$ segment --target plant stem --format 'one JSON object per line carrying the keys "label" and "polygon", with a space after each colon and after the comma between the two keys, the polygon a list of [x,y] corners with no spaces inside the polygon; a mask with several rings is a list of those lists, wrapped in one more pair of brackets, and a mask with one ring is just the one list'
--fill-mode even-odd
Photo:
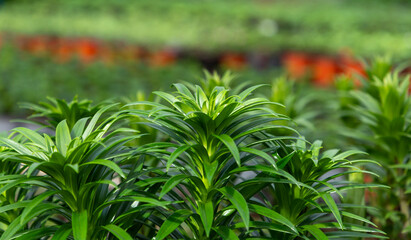
{"label": "plant stem", "polygon": [[405,220],[403,228],[404,230],[410,223],[410,216],[409,211],[410,211],[408,203],[408,200],[405,193],[404,188],[400,188],[400,208],[402,215],[403,213],[406,218],[406,222]]}
{"label": "plant stem", "polygon": [[[406,219],[404,223],[403,228],[404,229],[409,225],[410,221],[410,215],[409,211],[410,211],[409,207],[408,200],[405,193],[406,186],[402,184],[401,185],[401,181],[398,183],[399,187],[399,191],[400,209],[401,213],[405,216]],[[404,172],[403,169],[399,168],[397,172],[398,176],[402,176],[407,174],[407,171]],[[402,157],[400,158],[396,158],[395,160],[397,164],[401,163],[397,160],[400,159],[405,159]]]}

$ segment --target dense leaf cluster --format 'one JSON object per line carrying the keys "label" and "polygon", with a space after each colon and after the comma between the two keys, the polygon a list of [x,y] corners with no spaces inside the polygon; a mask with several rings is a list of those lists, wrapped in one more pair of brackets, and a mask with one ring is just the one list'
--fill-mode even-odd
{"label": "dense leaf cluster", "polygon": [[377,183],[382,183],[391,187],[390,191],[381,189],[373,193],[375,198],[370,199],[370,203],[381,208],[382,212],[372,212],[375,217],[375,221],[379,223],[392,239],[409,238],[411,233],[411,214],[410,210],[411,204],[410,194],[411,190],[410,156],[411,148],[411,103],[409,81],[409,75],[400,74],[403,70],[399,67],[395,69],[387,59],[379,58],[369,67],[367,77],[363,82],[363,86],[361,90],[344,91],[352,97],[349,106],[351,110],[351,118],[345,119],[347,124],[352,129],[346,129],[344,134],[355,140],[355,144],[361,149],[369,153],[373,159],[379,162],[380,166],[376,165],[365,166],[380,176],[372,179]]}
{"label": "dense leaf cluster", "polygon": [[[48,128],[48,133],[21,128],[13,129],[8,138],[0,138],[1,173],[0,178],[0,239],[65,239],[86,240],[109,239],[305,239],[345,239],[369,237],[385,238],[384,233],[369,220],[352,212],[352,208],[365,208],[365,206],[340,202],[346,190],[383,186],[347,181],[350,174],[372,173],[359,168],[357,164],[374,163],[370,160],[351,158],[363,152],[357,151],[341,152],[335,149],[323,151],[320,140],[310,144],[292,128],[283,124],[289,117],[277,113],[269,106],[280,106],[264,98],[251,95],[259,85],[234,93],[220,85],[222,81],[207,82],[205,87],[175,84],[176,93],[154,92],[163,100],[134,102],[120,108],[115,104],[103,104],[93,108],[86,102],[51,100],[51,104],[32,106],[38,115],[47,118],[42,126]],[[145,134],[159,134],[150,141],[138,141]],[[296,133],[279,135],[277,129]],[[357,220],[354,224],[346,219]]]}

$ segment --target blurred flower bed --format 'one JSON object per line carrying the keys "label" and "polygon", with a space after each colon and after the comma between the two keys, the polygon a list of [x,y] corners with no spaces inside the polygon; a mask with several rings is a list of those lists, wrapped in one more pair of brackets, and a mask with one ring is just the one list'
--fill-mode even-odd
{"label": "blurred flower bed", "polygon": [[[15,102],[35,102],[43,100],[48,96],[69,99],[76,95],[82,98],[87,98],[97,101],[114,98],[134,96],[138,92],[148,93],[157,89],[169,89],[172,82],[181,81],[194,82],[202,75],[203,67],[199,62],[187,60],[172,61],[162,52],[156,52],[143,59],[134,59],[121,55],[115,55],[115,62],[108,61],[103,55],[96,55],[92,52],[92,48],[79,48],[78,52],[70,53],[70,58],[60,52],[52,52],[38,45],[34,48],[21,48],[5,43],[0,49],[0,112],[10,114],[18,114],[20,110],[16,106]],[[269,69],[262,71],[249,69],[235,71],[241,74],[240,79],[253,79],[253,82],[268,82],[279,73],[279,69]]]}
{"label": "blurred flower bed", "polygon": [[341,74],[351,75],[355,72],[364,76],[364,71],[359,61],[352,59],[351,55],[368,57],[376,53],[380,54],[389,53],[398,58],[405,58],[411,47],[409,28],[411,21],[403,1],[375,1],[371,4],[354,1],[330,1],[318,0],[308,3],[304,1],[247,1],[239,0],[190,2],[186,0],[177,0],[172,2],[154,1],[125,1],[101,0],[89,2],[80,0],[67,1],[43,0],[37,1],[9,0],[0,5],[0,37],[1,57],[0,76],[2,97],[1,112],[14,112],[15,101],[38,101],[48,95],[56,97],[71,98],[74,94],[98,100],[110,97],[125,96],[141,91],[149,92],[154,89],[167,87],[171,82],[181,79],[195,81],[195,77],[201,74],[202,68],[222,70],[230,69],[238,73],[245,79],[268,83],[281,71],[277,68],[283,66],[292,78],[309,80],[317,86],[330,86],[334,77]]}
{"label": "blurred flower bed", "polygon": [[367,59],[374,54],[390,53],[397,60],[404,59],[411,48],[407,26],[411,23],[411,19],[404,7],[407,3],[400,1],[375,1],[371,4],[346,0],[340,1],[328,1],[318,0],[308,3],[304,1],[253,1],[233,0],[221,2],[217,1],[201,1],[193,3],[183,0],[169,2],[141,0],[132,2],[126,1],[101,0],[90,2],[77,0],[69,1],[43,1],[7,0],[0,7],[0,111],[4,113],[18,113],[15,102],[43,100],[47,96],[69,99],[76,95],[98,101],[109,98],[131,96],[138,92],[148,93],[159,88],[167,89],[171,83],[179,80],[195,82],[203,69],[223,71],[228,69],[239,75],[241,81],[250,80],[254,83],[270,83],[276,77],[285,73],[291,78],[321,87],[333,87],[335,77],[342,75],[352,77],[355,85],[359,85],[358,77],[365,76],[364,64],[351,56],[362,56]]}
{"label": "blurred flower bed", "polygon": [[348,47],[357,55],[368,57],[377,54],[391,54],[399,58],[407,58],[411,48],[411,33],[409,27],[411,23],[407,1],[358,1],[346,0],[334,1],[322,0],[308,1],[296,0],[292,1],[278,0],[274,1],[264,0],[249,1],[241,0],[215,1],[215,0],[194,2],[186,0],[164,1],[151,1],[147,0],[133,1],[100,0],[94,1],[72,0],[73,1],[51,0],[28,1],[24,0],[8,0],[0,9],[0,32],[27,34],[41,34],[74,37],[95,37],[100,39],[131,42],[154,49],[161,49],[165,46],[190,50],[205,50],[209,52],[230,51],[247,52],[251,51],[264,52],[268,51],[273,52],[289,50],[300,50],[334,54]]}
{"label": "blurred flower bed", "polygon": [[58,63],[50,59],[48,55],[34,55],[10,46],[3,47],[0,51],[0,98],[0,109],[2,113],[15,114],[20,110],[16,109],[15,102],[35,101],[44,100],[46,96],[59,97],[68,99],[76,95],[83,98],[89,98],[98,101],[122,96],[127,97],[134,94],[138,91],[146,92],[152,90],[154,86],[157,88],[164,88],[169,87],[173,79],[191,79],[194,73],[201,73],[201,67],[191,63],[176,64],[171,67],[151,68],[147,68],[146,64],[125,61],[120,65],[109,65],[100,61],[95,61],[85,64],[75,59],[62,63]]}
{"label": "blurred flower bed", "polygon": [[[339,75],[353,76],[366,74],[362,64],[347,54],[341,54],[337,56],[331,56],[298,52],[285,52],[281,54],[267,54],[223,52],[215,55],[198,52],[188,52],[171,48],[153,51],[137,45],[123,42],[112,42],[88,38],[68,38],[52,36],[1,35],[0,58],[3,63],[0,67],[0,74],[2,82],[2,112],[9,112],[17,111],[13,107],[15,101],[38,101],[47,96],[70,98],[76,94],[85,97],[98,100],[114,97],[130,95],[138,91],[149,92],[157,88],[167,88],[171,82],[177,79],[188,81],[195,81],[194,76],[200,75],[203,68],[224,70],[228,69],[240,74],[243,79],[253,79],[253,82],[268,83],[279,73],[285,71],[278,67],[282,66],[292,79],[303,79],[321,87],[329,87],[333,85],[333,79]],[[32,82],[35,86],[36,91],[32,91],[33,87]]]}
{"label": "blurred flower bed", "polygon": [[274,67],[285,66],[293,78],[300,78],[311,74],[313,81],[319,85],[329,85],[329,81],[334,78],[336,74],[345,73],[350,74],[354,71],[364,74],[364,70],[360,62],[352,58],[350,53],[340,53],[337,57],[320,54],[313,54],[301,52],[289,51],[281,53],[234,52],[228,51],[212,54],[198,51],[194,52],[173,48],[168,48],[157,50],[150,50],[141,46],[124,42],[112,42],[88,38],[67,38],[54,36],[40,35],[19,35],[15,36],[11,35],[0,35],[0,46],[9,44],[18,49],[35,56],[45,56],[57,63],[65,63],[73,60],[77,60],[86,65],[92,62],[100,61],[107,65],[111,65],[120,64],[126,61],[139,62],[143,62],[151,67],[161,67],[173,65],[178,61],[190,61],[197,62],[206,68],[211,69],[223,68],[234,70],[242,70],[250,68],[260,69],[265,69]]}

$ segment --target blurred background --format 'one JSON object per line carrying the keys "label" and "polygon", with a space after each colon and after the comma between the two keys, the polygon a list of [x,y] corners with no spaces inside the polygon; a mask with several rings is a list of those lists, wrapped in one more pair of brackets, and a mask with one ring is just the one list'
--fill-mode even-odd
{"label": "blurred background", "polygon": [[239,0],[182,0],[164,1],[142,0],[137,1],[99,0],[90,1],[78,0],[1,0],[0,5],[0,113],[4,116],[17,116],[25,113],[18,106],[19,102],[38,102],[47,96],[71,99],[76,95],[96,101],[122,97],[135,98],[139,94],[148,94],[154,90],[169,90],[172,83],[179,81],[197,82],[205,70],[223,72],[229,69],[241,81],[256,83],[269,83],[278,76],[285,75],[291,79],[308,82],[315,87],[332,88],[335,76],[343,74],[364,74],[362,62],[375,56],[388,56],[396,62],[403,62],[411,58],[411,14],[409,1],[391,0]]}

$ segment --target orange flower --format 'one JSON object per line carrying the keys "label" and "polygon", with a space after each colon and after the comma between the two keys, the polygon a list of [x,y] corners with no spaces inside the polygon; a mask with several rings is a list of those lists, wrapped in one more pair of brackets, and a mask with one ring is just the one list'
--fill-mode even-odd
{"label": "orange flower", "polygon": [[310,60],[308,56],[302,53],[288,53],[283,56],[282,61],[283,65],[285,66],[286,70],[290,75],[292,78],[296,78],[296,79],[304,77],[309,71],[310,65]]}
{"label": "orange flower", "polygon": [[[364,191],[365,197],[365,201],[368,203],[373,200],[377,196],[376,192],[375,192],[370,189],[365,189]],[[371,175],[366,173],[364,173],[364,180],[363,178],[364,183],[372,183],[373,181],[373,179]]]}
{"label": "orange flower", "polygon": [[158,67],[167,66],[175,63],[176,61],[176,54],[171,51],[167,50],[162,50],[164,51],[159,51],[155,52],[150,55],[148,60],[150,65],[153,66]]}
{"label": "orange flower", "polygon": [[364,66],[358,61],[346,56],[343,56],[341,60],[341,67],[340,72],[345,75],[353,79],[356,87],[360,87],[361,86],[361,82],[360,80],[357,76],[359,75],[365,77],[367,76]]}
{"label": "orange flower", "polygon": [[337,72],[337,66],[335,62],[332,59],[324,57],[320,57],[316,59],[316,60],[313,67],[313,76],[314,84],[321,87],[326,87],[331,86],[333,82]]}
{"label": "orange flower", "polygon": [[28,37],[22,38],[20,39],[22,44],[22,49],[36,55],[43,55],[47,53],[48,49],[48,45],[49,43],[47,37],[41,36],[36,36],[32,37]]}
{"label": "orange flower", "polygon": [[56,45],[56,46],[54,49],[53,54],[57,62],[63,63],[68,61],[72,58],[74,54],[75,48],[73,41],[69,39],[58,39]]}
{"label": "orange flower", "polygon": [[76,44],[77,52],[78,56],[83,63],[87,64],[93,61],[98,57],[99,49],[98,43],[89,39],[81,39],[83,40],[78,40]]}
{"label": "orange flower", "polygon": [[240,70],[245,68],[247,63],[246,58],[243,54],[233,53],[227,53],[222,56],[220,60],[220,64],[224,67],[230,69],[236,70]]}
{"label": "orange flower", "polygon": [[364,175],[364,183],[372,183],[373,181],[372,176],[370,174],[366,173],[362,174]]}

